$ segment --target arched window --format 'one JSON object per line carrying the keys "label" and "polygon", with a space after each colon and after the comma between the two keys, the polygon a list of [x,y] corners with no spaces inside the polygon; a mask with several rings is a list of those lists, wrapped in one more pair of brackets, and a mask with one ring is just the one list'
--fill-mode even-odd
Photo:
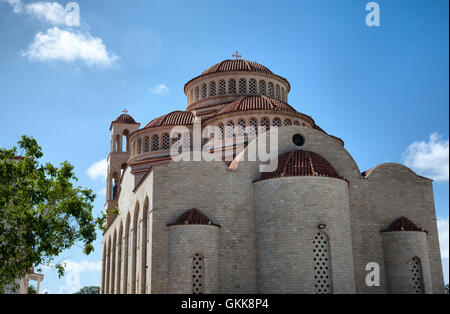
{"label": "arched window", "polygon": [[423,276],[422,265],[421,261],[419,257],[413,257],[411,261],[411,271],[412,275],[411,279],[412,281],[413,293],[418,294],[424,294],[424,289]]}
{"label": "arched window", "polygon": [[294,125],[297,126],[301,125],[300,124],[298,120],[296,120],[295,122],[294,120]]}
{"label": "arched window", "polygon": [[189,132],[185,132],[187,133],[183,133],[182,138],[182,145],[184,150],[190,150],[192,146],[191,145],[191,136]]}
{"label": "arched window", "polygon": [[259,95],[266,95],[266,82],[264,80],[260,80],[259,83],[259,89],[258,91]]}
{"label": "arched window", "polygon": [[173,133],[172,141],[172,145],[179,141],[181,138],[181,133],[175,133],[174,135]]}
{"label": "arched window", "polygon": [[230,79],[228,85],[228,90],[229,94],[236,94],[236,81],[234,79]]}
{"label": "arched window", "polygon": [[277,83],[275,90],[275,97],[276,99],[280,99],[280,87]]}
{"label": "arched window", "polygon": [[204,84],[202,86],[202,99],[205,99],[207,96],[207,86],[208,85]]}
{"label": "arched window", "polygon": [[270,122],[268,118],[263,118],[261,121],[261,125],[263,130],[266,131],[268,131],[270,128]]}
{"label": "arched window", "polygon": [[150,148],[150,141],[148,136],[147,135],[144,139],[144,152],[149,152]]}
{"label": "arched window", "polygon": [[247,92],[247,81],[243,78],[242,77],[239,81],[239,93],[242,94],[246,94]]}
{"label": "arched window", "polygon": [[274,83],[270,82],[268,84],[268,97],[273,97],[273,84]]}
{"label": "arched window", "polygon": [[192,293],[195,294],[203,294],[204,292],[204,257],[202,253],[195,253],[192,258]]}
{"label": "arched window", "polygon": [[328,236],[322,232],[317,232],[314,238],[313,243],[313,256],[315,290],[316,294],[328,294],[332,293],[332,283],[330,261],[330,256]]}
{"label": "arched window", "polygon": [[133,233],[132,239],[133,243],[132,254],[131,275],[131,294],[135,294],[136,292],[137,276],[137,265],[138,243],[138,239],[139,231],[138,233],[139,213],[139,204],[137,201],[135,208],[132,233]]}
{"label": "arched window", "polygon": [[284,122],[284,126],[291,126],[292,124],[291,120],[290,119],[286,119]]}
{"label": "arched window", "polygon": [[258,122],[256,118],[251,118],[249,121],[249,128],[248,135],[251,136],[257,136],[258,134]]}
{"label": "arched window", "polygon": [[282,87],[281,91],[281,95],[282,101],[284,101],[285,103],[286,99],[286,96],[284,87]]}
{"label": "arched window", "polygon": [[115,293],[115,289],[116,269],[116,251],[117,237],[117,233],[115,229],[114,231],[111,254],[112,255],[111,266],[111,278],[110,293],[113,294]]}
{"label": "arched window", "polygon": [[147,269],[146,264],[147,266],[147,250],[148,228],[148,223],[147,216],[148,218],[149,201],[147,197],[146,198],[144,204],[142,217],[142,221],[141,252],[141,285],[140,290],[141,294],[145,294],[146,292],[146,281],[147,277],[146,275]]}
{"label": "arched window", "polygon": [[209,93],[210,97],[216,96],[216,85],[215,81],[211,81],[210,84],[210,89]]}
{"label": "arched window", "polygon": [[124,267],[123,286],[123,293],[126,294],[128,293],[128,275],[129,255],[130,235],[130,212],[129,214],[128,212],[126,220],[125,233],[124,245],[125,243],[124,254]]}
{"label": "arched window", "polygon": [[198,86],[195,88],[195,99],[197,102],[200,98],[200,90]]}
{"label": "arched window", "polygon": [[240,119],[238,122],[237,131],[237,135],[240,136],[244,136],[245,134],[246,123],[244,119]]}
{"label": "arched window", "polygon": [[142,153],[142,140],[140,139],[138,139],[138,143],[137,147],[138,145],[137,149],[137,153],[140,154]]}
{"label": "arched window", "polygon": [[227,124],[226,133],[226,137],[229,138],[230,138],[234,137],[234,127],[235,125],[233,121],[229,121]]}
{"label": "arched window", "polygon": [[152,151],[158,151],[159,149],[160,144],[159,141],[159,137],[158,135],[154,135],[152,138]]}
{"label": "arched window", "polygon": [[122,261],[122,248],[123,228],[123,222],[120,223],[120,224],[118,240],[118,244],[117,263],[117,273],[116,286],[116,290],[115,288],[116,293],[120,294],[122,290],[121,289]]}
{"label": "arched window", "polygon": [[190,90],[190,103],[194,102],[194,90]]}
{"label": "arched window", "polygon": [[274,118],[272,122],[272,126],[275,127],[281,127],[281,120],[278,118]]}
{"label": "arched window", "polygon": [[250,79],[249,84],[249,93],[251,94],[255,94],[255,96],[257,92],[256,87],[256,80],[254,79]]}
{"label": "arched window", "polygon": [[170,138],[169,134],[163,134],[162,141],[162,148],[163,150],[167,150],[170,149]]}
{"label": "arched window", "polygon": [[225,80],[220,80],[219,83],[219,95],[225,95],[226,93],[226,85]]}
{"label": "arched window", "polygon": [[217,139],[219,140],[223,140],[224,138],[224,126],[223,124],[219,124],[219,127],[220,131],[217,135]]}

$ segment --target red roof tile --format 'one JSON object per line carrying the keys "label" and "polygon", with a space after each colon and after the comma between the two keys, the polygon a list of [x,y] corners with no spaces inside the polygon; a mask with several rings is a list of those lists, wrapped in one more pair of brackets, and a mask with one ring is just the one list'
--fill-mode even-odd
{"label": "red roof tile", "polygon": [[194,115],[192,112],[188,111],[174,111],[170,113],[154,119],[149,123],[145,126],[145,128],[152,127],[167,126],[186,125],[192,124],[194,120]]}
{"label": "red roof tile", "polygon": [[175,223],[171,224],[166,225],[168,226],[183,225],[211,225],[215,226],[220,227],[220,225],[214,223],[205,215],[195,208],[188,211],[183,214],[177,219]]}
{"label": "red roof tile", "polygon": [[417,227],[412,221],[407,218],[403,216],[394,221],[387,229],[381,230],[382,234],[384,232],[392,232],[407,231],[411,231],[424,232],[428,233],[428,231],[427,231],[422,228]]}
{"label": "red roof tile", "polygon": [[262,110],[284,111],[285,112],[298,113],[295,109],[288,104],[279,100],[271,98],[264,96],[247,96],[239,99],[233,102],[226,106],[217,113],[216,116],[229,113],[241,111]]}
{"label": "red roof tile", "polygon": [[263,172],[261,176],[261,180],[281,177],[294,176],[319,176],[343,179],[328,161],[320,155],[313,152],[302,150],[296,150],[280,155],[278,158],[278,168],[273,172]]}
{"label": "red roof tile", "polygon": [[214,65],[208,69],[201,74],[203,75],[220,72],[239,71],[259,72],[269,74],[274,74],[268,68],[262,65],[255,62],[249,61],[242,59],[238,60],[225,60],[221,62]]}
{"label": "red roof tile", "polygon": [[126,124],[138,124],[130,115],[126,114],[122,114],[114,120],[113,123]]}

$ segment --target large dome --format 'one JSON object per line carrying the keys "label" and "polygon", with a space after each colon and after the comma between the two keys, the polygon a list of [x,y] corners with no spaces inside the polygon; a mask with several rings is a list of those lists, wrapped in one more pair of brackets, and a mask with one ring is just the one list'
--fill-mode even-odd
{"label": "large dome", "polygon": [[238,71],[259,72],[261,73],[272,74],[273,76],[273,72],[266,67],[262,65],[255,62],[244,60],[225,60],[212,66],[201,74],[204,75],[221,72]]}
{"label": "large dome", "polygon": [[316,176],[337,178],[342,179],[332,165],[327,160],[317,153],[303,150],[297,150],[282,154],[278,158],[278,168],[273,172],[263,172],[260,180],[283,177],[294,176]]}
{"label": "large dome", "polygon": [[153,127],[166,126],[188,125],[192,124],[194,120],[194,116],[192,112],[188,111],[174,111],[170,113],[159,117],[154,119],[145,126],[145,128]]}

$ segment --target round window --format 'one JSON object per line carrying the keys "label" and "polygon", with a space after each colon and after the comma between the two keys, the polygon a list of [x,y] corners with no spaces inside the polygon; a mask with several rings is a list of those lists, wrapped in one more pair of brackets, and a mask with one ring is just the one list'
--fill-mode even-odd
{"label": "round window", "polygon": [[299,147],[303,146],[305,141],[304,140],[303,136],[299,134],[295,134],[294,136],[293,134],[292,140],[295,145]]}

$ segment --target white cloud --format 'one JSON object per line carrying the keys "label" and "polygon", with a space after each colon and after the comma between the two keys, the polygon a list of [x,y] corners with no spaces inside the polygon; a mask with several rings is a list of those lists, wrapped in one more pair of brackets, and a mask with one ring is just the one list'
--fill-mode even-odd
{"label": "white cloud", "polygon": [[67,260],[69,261],[64,261],[66,271],[65,280],[65,285],[59,288],[59,293],[72,293],[76,292],[81,289],[80,280],[80,273],[85,272],[99,272],[101,269],[101,261],[95,262],[90,262],[85,260],[78,262]]}
{"label": "white cloud", "polygon": [[57,27],[49,28],[46,33],[39,32],[35,36],[34,40],[30,45],[27,51],[22,54],[31,61],[46,61],[59,60],[69,62],[80,60],[90,66],[109,67],[115,64],[118,59],[118,57],[109,53],[100,38],[94,37],[88,33],[76,33],[66,30],[62,30]]}
{"label": "white cloud", "polygon": [[442,139],[442,136],[434,133],[429,136],[429,141],[416,141],[412,143],[402,155],[403,161],[407,166],[411,168],[419,174],[437,181],[449,181],[449,140]]}
{"label": "white cloud", "polygon": [[21,13],[23,9],[23,7],[21,1],[22,0],[2,0],[0,1],[6,2],[10,4],[12,8],[15,13]]}
{"label": "white cloud", "polygon": [[445,218],[439,218],[437,221],[438,230],[439,236],[439,241],[443,266],[445,283],[449,283],[449,218],[448,216]]}
{"label": "white cloud", "polygon": [[169,89],[166,85],[162,84],[158,84],[160,85],[157,85],[148,89],[151,94],[158,95],[163,95],[168,94],[170,90]]}
{"label": "white cloud", "polygon": [[25,11],[26,13],[39,19],[50,23],[54,25],[64,25],[66,17],[66,11],[64,7],[60,4],[56,2],[35,2],[25,5]]}
{"label": "white cloud", "polygon": [[87,171],[88,174],[91,179],[95,180],[98,178],[102,178],[100,179],[106,180],[107,172],[107,160],[105,159],[99,160],[101,161],[96,162],[89,167]]}

